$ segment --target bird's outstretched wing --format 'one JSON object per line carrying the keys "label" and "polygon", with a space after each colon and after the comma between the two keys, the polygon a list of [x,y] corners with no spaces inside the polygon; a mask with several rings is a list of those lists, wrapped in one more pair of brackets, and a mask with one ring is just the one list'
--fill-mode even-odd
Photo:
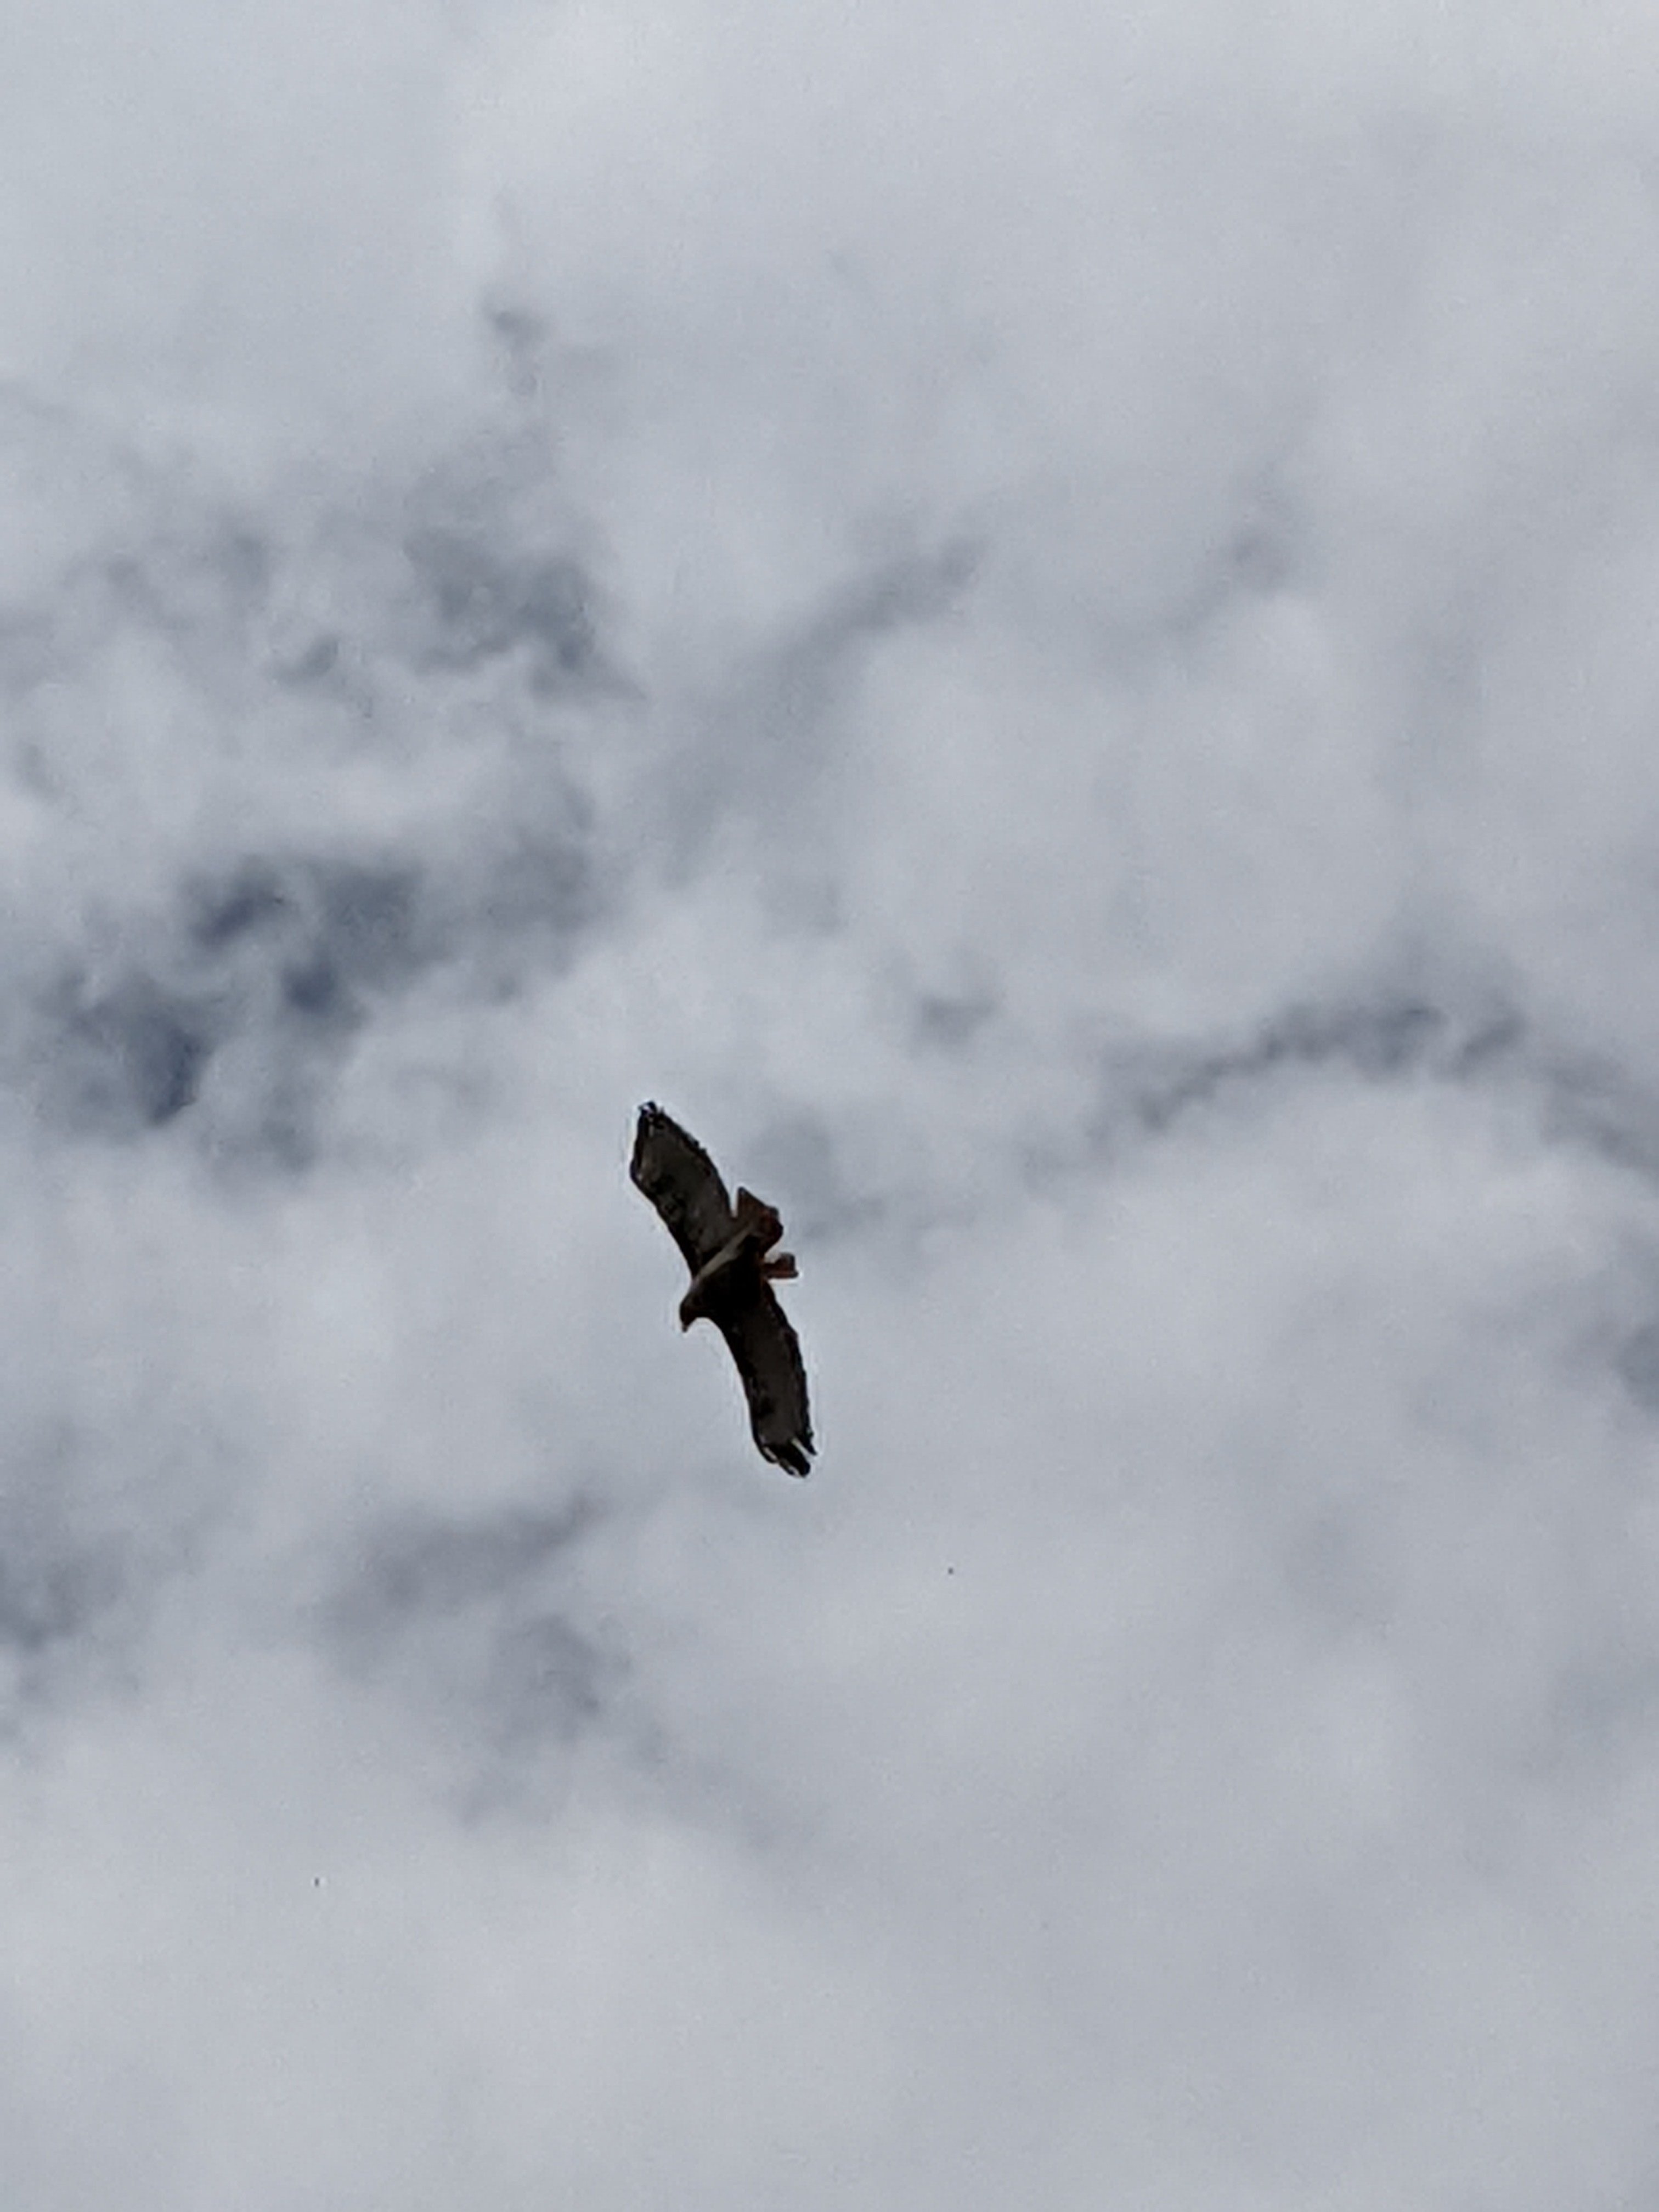
{"label": "bird's outstretched wing", "polygon": [[807,1475],[815,1446],[811,1432],[805,1368],[797,1336],[769,1285],[756,1271],[752,1293],[714,1315],[737,1365],[748,1402],[753,1439],[764,1458],[800,1478]]}
{"label": "bird's outstretched wing", "polygon": [[694,1275],[733,1235],[736,1224],[730,1197],[720,1173],[702,1146],[657,1105],[648,1103],[640,1109],[630,1170],[631,1180],[652,1202],[668,1227]]}

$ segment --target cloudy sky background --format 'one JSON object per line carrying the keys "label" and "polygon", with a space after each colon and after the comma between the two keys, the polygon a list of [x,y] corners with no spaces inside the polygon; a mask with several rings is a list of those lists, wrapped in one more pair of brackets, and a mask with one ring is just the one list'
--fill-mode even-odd
{"label": "cloudy sky background", "polygon": [[[906,2212],[1628,2208],[1659,2201],[1659,34],[1637,6],[1249,4],[468,4],[10,2],[0,96],[0,2169],[30,2212],[866,2207]],[[713,1333],[677,1334],[678,1257],[623,1175],[634,1107],[658,1097],[787,1214],[823,1455],[805,1486],[762,1466]]]}

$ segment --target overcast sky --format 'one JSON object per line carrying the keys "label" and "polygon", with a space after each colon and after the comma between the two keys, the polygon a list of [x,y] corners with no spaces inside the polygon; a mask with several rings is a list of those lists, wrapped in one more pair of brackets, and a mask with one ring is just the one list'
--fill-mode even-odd
{"label": "overcast sky", "polygon": [[[1630,2212],[1659,2191],[1659,30],[1635,2],[789,0],[3,1],[0,57],[0,2197],[25,2212]],[[805,1485],[760,1462],[718,1338],[675,1327],[684,1268],[624,1172],[635,1108],[653,1097],[785,1212],[822,1456]]]}

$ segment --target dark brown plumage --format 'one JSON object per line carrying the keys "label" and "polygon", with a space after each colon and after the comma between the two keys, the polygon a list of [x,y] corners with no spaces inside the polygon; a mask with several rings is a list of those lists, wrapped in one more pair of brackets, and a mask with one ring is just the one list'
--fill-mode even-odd
{"label": "dark brown plumage", "polygon": [[717,1169],[702,1146],[658,1106],[647,1103],[640,1111],[630,1169],[631,1180],[653,1204],[675,1238],[693,1278],[679,1309],[682,1328],[703,1317],[718,1326],[735,1361],[747,1399],[754,1441],[764,1458],[799,1477],[807,1475],[813,1450],[805,1370],[798,1340],[772,1289],[772,1280],[795,1277],[793,1257],[773,1249],[783,1234],[777,1212],[740,1187],[734,1206]]}

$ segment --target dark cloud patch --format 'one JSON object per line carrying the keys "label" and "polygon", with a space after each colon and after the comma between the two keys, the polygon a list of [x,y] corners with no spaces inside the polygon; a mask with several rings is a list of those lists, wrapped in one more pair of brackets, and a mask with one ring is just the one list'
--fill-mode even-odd
{"label": "dark cloud patch", "polygon": [[414,1617],[451,1613],[478,1602],[499,1599],[519,1590],[586,1533],[595,1516],[593,1507],[580,1500],[555,1513],[517,1508],[480,1520],[413,1521],[378,1529],[367,1540],[365,1556],[331,1606],[331,1620],[350,1638],[374,1638]]}
{"label": "dark cloud patch", "polygon": [[923,994],[916,1000],[914,1018],[916,1042],[925,1048],[949,1052],[961,1050],[971,1042],[996,1012],[995,1002],[987,995],[975,994],[959,995]]}
{"label": "dark cloud patch", "polygon": [[61,1539],[54,1542],[44,1530],[14,1524],[0,1525],[0,1645],[26,1660],[37,1660],[57,1645],[77,1638],[112,1607],[124,1589],[125,1577],[118,1547],[111,1540],[75,1546]]}
{"label": "dark cloud patch", "polygon": [[1647,1411],[1659,1414],[1659,1322],[1649,1322],[1632,1332],[1620,1347],[1615,1359],[1616,1372],[1632,1399]]}
{"label": "dark cloud patch", "polygon": [[983,559],[983,547],[975,539],[964,537],[950,540],[927,553],[898,559],[878,571],[846,597],[826,627],[828,634],[874,635],[933,620],[951,611],[974,581]]}
{"label": "dark cloud patch", "polygon": [[438,867],[398,854],[246,854],[188,878],[172,913],[130,925],[124,933],[135,950],[113,981],[94,982],[78,969],[40,992],[32,1032],[30,1079],[46,1110],[69,1127],[114,1138],[168,1126],[197,1110],[205,1113],[215,1146],[254,1146],[292,1164],[311,1157],[310,1124],[340,1055],[384,1003],[441,969],[456,993],[497,997],[521,969],[563,960],[603,915],[604,901],[574,802],[557,827],[519,829]]}
{"label": "dark cloud patch", "polygon": [[1265,1080],[1290,1067],[1347,1066],[1362,1080],[1382,1081],[1419,1074],[1449,1082],[1505,1076],[1531,1093],[1546,1136],[1588,1149],[1647,1181],[1659,1181],[1659,1097],[1646,1080],[1608,1055],[1564,1049],[1511,1007],[1491,1010],[1474,1018],[1427,1001],[1405,1000],[1356,1008],[1297,1008],[1236,1051],[1197,1057],[1138,1094],[1135,1110],[1148,1130],[1158,1131],[1234,1084]]}
{"label": "dark cloud patch", "polygon": [[1227,576],[1237,590],[1263,594],[1283,589],[1294,572],[1287,532],[1262,520],[1243,526],[1228,544],[1224,565]]}
{"label": "dark cloud patch", "polygon": [[251,519],[222,511],[192,509],[179,486],[156,482],[147,530],[134,531],[132,543],[94,553],[58,580],[57,600],[61,615],[70,617],[64,641],[79,629],[82,647],[89,635],[129,629],[154,632],[185,655],[201,649],[216,657],[247,647],[269,605],[282,558],[277,549]]}
{"label": "dark cloud patch", "polygon": [[957,604],[977,573],[981,557],[979,546],[967,540],[954,540],[931,551],[893,559],[843,589],[776,655],[766,688],[772,693],[771,718],[783,726],[815,720],[842,682],[853,657],[874,639],[902,629],[938,620]]}
{"label": "dark cloud patch", "polygon": [[0,1490],[0,1733],[22,1726],[30,1710],[55,1701],[72,1680],[84,1680],[115,1651],[127,1650],[162,1569],[153,1545],[143,1551],[91,1502],[82,1443],[67,1432],[48,1445],[21,1443],[4,1474]]}
{"label": "dark cloud patch", "polygon": [[282,1000],[284,1008],[302,1019],[322,1024],[350,1025],[356,1013],[340,967],[324,952],[318,951],[283,969],[281,982]]}
{"label": "dark cloud patch", "polygon": [[253,933],[275,926],[291,908],[278,872],[268,862],[251,859],[238,864],[222,879],[193,887],[186,895],[185,933],[193,945],[211,957]]}
{"label": "dark cloud patch", "polygon": [[316,870],[316,925],[320,950],[337,969],[356,982],[381,986],[403,979],[423,964],[435,949],[429,939],[423,941],[420,927],[420,872],[413,865],[401,862],[378,864],[325,863]]}
{"label": "dark cloud patch", "polygon": [[1620,1164],[1649,1179],[1659,1179],[1659,1101],[1644,1084],[1608,1058],[1573,1054],[1555,1058],[1548,1073],[1547,1121],[1553,1133],[1584,1144]]}
{"label": "dark cloud patch", "polygon": [[544,390],[546,362],[552,334],[545,318],[533,309],[514,301],[503,301],[486,308],[483,319],[508,391],[520,402],[539,399]]}
{"label": "dark cloud patch", "polygon": [[1345,1004],[1295,1006],[1236,1045],[1208,1049],[1164,1045],[1119,1047],[1108,1054],[1097,1137],[1109,1144],[1128,1127],[1157,1134],[1218,1101],[1229,1091],[1265,1083],[1291,1072],[1325,1068],[1346,1070],[1364,1081],[1387,1081],[1423,1073],[1452,1081],[1518,1054],[1526,1034],[1519,1015],[1504,1007],[1468,1019],[1423,997],[1400,996]]}
{"label": "dark cloud patch", "polygon": [[280,681],[297,688],[331,686],[340,673],[343,653],[343,640],[334,632],[322,632],[275,666]]}
{"label": "dark cloud patch", "polygon": [[470,1743],[506,1758],[570,1739],[599,1719],[621,1670],[618,1655],[605,1640],[579,1624],[580,1591],[574,1559],[596,1517],[595,1508],[580,1500],[556,1512],[517,1508],[474,1518],[409,1519],[367,1532],[358,1557],[319,1610],[323,1634],[345,1666],[361,1674],[396,1682],[440,1716],[460,1719]]}
{"label": "dark cloud patch", "polygon": [[810,841],[801,841],[811,812],[814,779],[833,753],[837,715],[876,641],[895,631],[940,620],[958,605],[979,572],[982,551],[976,541],[963,538],[879,562],[830,593],[795,628],[768,643],[724,696],[693,721],[688,744],[660,779],[654,828],[678,873],[693,868],[715,825],[737,815],[764,822],[769,845],[787,849],[787,910],[797,919],[809,913],[833,915],[836,899],[824,880],[813,881]]}
{"label": "dark cloud patch", "polygon": [[136,973],[106,991],[93,993],[79,980],[61,987],[54,997],[60,1043],[49,1085],[70,1122],[113,1133],[158,1127],[172,1121],[195,1102],[210,1059],[224,1029],[225,1012],[209,1000],[178,994],[143,974]]}
{"label": "dark cloud patch", "polygon": [[428,902],[422,870],[412,861],[387,859],[246,857],[220,878],[197,883],[185,895],[183,933],[186,954],[204,968],[233,970],[249,984],[264,967],[275,975],[283,1002],[302,1015],[332,1018],[353,1010],[352,989],[387,990],[404,982],[444,953],[443,934]]}
{"label": "dark cloud patch", "polygon": [[214,1056],[228,1043],[277,1026],[307,1034],[310,1051],[325,1048],[367,1019],[372,996],[398,988],[444,954],[444,936],[424,910],[421,872],[404,861],[246,860],[185,889],[174,921],[148,925],[149,965],[134,965],[114,983],[99,988],[74,975],[46,993],[37,1044],[46,1099],[70,1126],[115,1135],[166,1127],[199,1103]]}
{"label": "dark cloud patch", "polygon": [[1346,1071],[1359,1081],[1382,1083],[1419,1076],[1449,1083],[1504,1077],[1531,1092],[1546,1135],[1589,1149],[1649,1180],[1659,1180],[1659,1100],[1647,1085],[1607,1056],[1562,1050],[1512,1006],[1487,1006],[1473,1013],[1422,996],[1405,995],[1343,1003],[1297,1005],[1265,1024],[1253,1036],[1222,1047],[1129,1044],[1113,1048],[1107,1055],[1094,1139],[1109,1148],[1133,1131],[1158,1135],[1236,1091],[1243,1093],[1300,1071]]}
{"label": "dark cloud patch", "polygon": [[[179,466],[120,453],[70,415],[0,392],[0,485],[14,494],[14,544],[0,587],[0,681],[14,701],[9,761],[48,836],[55,817],[87,848],[71,890],[0,994],[8,1079],[64,1127],[115,1138],[182,1125],[216,1151],[303,1160],[350,1045],[392,1001],[418,987],[499,1000],[529,972],[562,963],[603,914],[593,821],[547,731],[547,694],[605,685],[593,584],[550,523],[541,452],[489,431],[419,474],[415,488],[343,487],[322,510],[276,492],[248,507]],[[159,732],[177,724],[191,758],[210,756],[245,835],[216,852],[163,806],[155,844],[136,854],[117,763],[154,763]],[[344,830],[324,798],[332,765],[367,751],[370,776],[393,779],[405,763],[425,805],[379,836]],[[98,491],[79,505],[60,495],[78,474]],[[267,774],[294,803],[263,807]]]}
{"label": "dark cloud patch", "polygon": [[[217,692],[228,678],[233,713],[258,707],[258,687],[331,696],[362,722],[388,716],[416,726],[443,711],[444,677],[518,659],[515,678],[532,708],[549,693],[615,682],[603,655],[596,583],[544,513],[546,453],[518,432],[480,436],[422,472],[406,498],[356,485],[325,512],[295,512],[278,496],[252,510],[181,469],[112,448],[98,428],[0,391],[0,488],[45,504],[65,477],[97,483],[100,496],[83,511],[58,497],[53,531],[29,532],[41,550],[27,566],[18,561],[0,596],[0,684],[23,696],[50,679],[94,674],[122,637],[145,631],[170,647],[173,678]],[[503,349],[533,351],[536,336],[526,318],[504,312],[496,335]],[[411,663],[432,689],[411,697],[407,679]]]}
{"label": "dark cloud patch", "polygon": [[605,1710],[607,1692],[618,1671],[617,1658],[555,1613],[541,1613],[516,1621],[501,1634],[493,1650],[488,1694],[503,1737],[510,1743],[530,1743],[548,1734],[566,1740],[599,1720]]}
{"label": "dark cloud patch", "polygon": [[546,689],[577,684],[599,673],[599,646],[589,584],[578,563],[562,554],[511,556],[497,552],[477,536],[450,528],[424,528],[410,535],[406,554],[426,600],[430,626],[426,657],[436,665],[466,670],[524,647],[530,656],[534,680]]}
{"label": "dark cloud patch", "polygon": [[1115,639],[1121,649],[1164,649],[1171,637],[1191,642],[1218,620],[1237,610],[1242,601],[1267,598],[1287,588],[1296,574],[1298,523],[1291,503],[1272,482],[1261,486],[1209,543],[1191,548],[1189,573],[1170,576],[1167,603],[1142,611],[1141,623]]}
{"label": "dark cloud patch", "polygon": [[480,916],[491,932],[514,939],[526,932],[550,932],[558,938],[570,939],[595,922],[603,912],[601,889],[591,854],[580,842],[520,836],[486,862],[481,875],[477,902]]}

